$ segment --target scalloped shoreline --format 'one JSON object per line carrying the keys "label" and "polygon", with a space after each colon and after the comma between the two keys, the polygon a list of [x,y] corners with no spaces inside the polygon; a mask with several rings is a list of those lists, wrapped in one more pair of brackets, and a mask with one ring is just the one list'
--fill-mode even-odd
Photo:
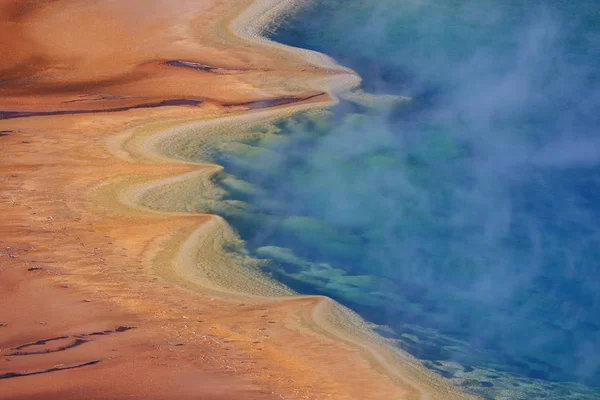
{"label": "scalloped shoreline", "polygon": [[[0,8],[0,27],[18,40],[0,42],[3,51],[14,56],[0,60],[3,76],[1,109],[27,114],[0,120],[1,144],[3,149],[0,206],[3,212],[0,284],[7,301],[0,302],[0,375],[4,375],[3,394],[17,398],[93,398],[264,399],[298,398],[321,399],[462,399],[468,397],[407,354],[393,349],[353,312],[325,297],[299,295],[263,274],[244,250],[244,244],[221,216],[198,213],[189,200],[219,201],[211,178],[223,168],[203,161],[200,152],[217,142],[241,139],[249,125],[260,124],[335,104],[337,93],[358,86],[360,78],[325,55],[274,43],[259,35],[263,28],[294,2],[235,0],[131,0],[125,3],[112,0],[76,1],[6,0]],[[63,349],[62,341],[47,354],[34,354],[11,360],[8,354],[23,344],[86,335],[87,344]],[[90,336],[94,332],[111,332],[123,325],[137,329],[120,335]],[[165,105],[152,108],[134,108],[138,102]],[[190,105],[169,103],[175,99],[191,99]]]}
{"label": "scalloped shoreline", "polygon": [[[442,378],[423,367],[414,357],[391,345],[387,340],[375,333],[363,319],[351,310],[326,297],[299,295],[260,272],[252,259],[235,257],[225,249],[234,247],[243,253],[243,243],[221,217],[208,214],[200,214],[210,218],[191,234],[178,250],[170,267],[161,268],[156,271],[167,280],[189,289],[217,296],[233,296],[248,301],[261,302],[308,300],[312,306],[299,314],[303,325],[313,332],[345,343],[357,349],[375,370],[389,377],[400,386],[407,385],[417,389],[415,398],[428,399],[476,398],[460,392]],[[247,135],[248,125],[265,123],[283,119],[308,110],[323,109],[337,103],[337,96],[358,87],[361,80],[353,71],[338,64],[328,56],[314,51],[296,48],[275,42],[261,35],[270,23],[299,2],[292,0],[281,2],[257,0],[230,24],[232,34],[261,46],[267,46],[274,51],[288,53],[326,71],[327,75],[305,82],[306,88],[326,91],[331,99],[306,104],[278,107],[272,110],[243,113],[196,122],[177,123],[153,135],[147,136],[147,127],[137,128],[145,132],[141,141],[134,130],[122,137],[119,146],[122,152],[149,160],[164,162],[178,162],[197,166],[199,171],[131,188],[129,193],[123,196],[128,206],[157,212],[180,213],[186,214],[185,203],[179,203],[179,208],[173,206],[172,197],[183,195],[192,197],[197,201],[215,188],[211,178],[222,170],[222,166],[203,162],[202,149],[206,151],[217,142],[243,140]]]}

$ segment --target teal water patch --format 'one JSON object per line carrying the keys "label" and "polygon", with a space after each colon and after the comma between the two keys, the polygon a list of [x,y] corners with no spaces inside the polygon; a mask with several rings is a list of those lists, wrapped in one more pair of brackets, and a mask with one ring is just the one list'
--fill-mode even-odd
{"label": "teal water patch", "polygon": [[516,398],[595,399],[600,397],[600,183],[600,88],[599,81],[600,5],[591,1],[445,1],[342,1],[315,2],[290,19],[275,36],[276,40],[325,52],[360,72],[365,80],[364,89],[373,93],[409,96],[412,100],[365,107],[365,102],[344,102],[329,112],[312,113],[269,126],[259,127],[247,142],[216,146],[210,155],[226,169],[217,181],[227,193],[218,212],[232,222],[254,255],[267,260],[264,270],[301,293],[327,294],[354,309],[404,349],[423,360],[426,366],[470,390],[488,398]]}
{"label": "teal water patch", "polygon": [[[426,365],[488,397],[518,391],[533,399],[532,390],[565,398],[594,398],[596,392],[578,385],[577,368],[586,356],[575,349],[593,344],[599,329],[596,320],[594,251],[580,240],[597,241],[594,226],[578,235],[576,230],[598,218],[597,211],[549,218],[544,209],[536,216],[529,210],[532,192],[544,202],[551,198],[558,210],[572,193],[598,171],[585,171],[579,183],[566,176],[562,183],[555,172],[533,189],[517,182],[508,192],[485,192],[487,182],[468,195],[462,192],[473,186],[472,168],[450,166],[474,157],[462,143],[450,144],[433,129],[424,146],[414,146],[410,152],[394,153],[385,133],[371,135],[385,146],[360,145],[336,146],[336,152],[329,151],[333,143],[343,143],[349,126],[356,126],[356,115],[344,115],[352,122],[333,124],[325,135],[315,130],[310,116],[279,124],[282,140],[254,141],[244,146],[263,146],[269,156],[257,162],[248,151],[252,163],[245,162],[243,153],[213,152],[213,157],[237,178],[226,175],[216,182],[227,188],[230,196],[224,201],[242,201],[243,206],[219,211],[237,228],[256,257],[272,260],[264,266],[266,272],[300,292],[330,295],[361,313],[366,319],[386,327],[381,333],[398,339],[398,346],[427,361]],[[542,234],[522,228],[521,222],[529,219],[548,224],[542,243],[531,243]],[[573,255],[584,258],[579,268],[591,269],[567,273],[557,261]],[[423,164],[429,151],[447,166]],[[495,218],[502,214],[511,221],[505,229],[498,228]],[[515,209],[508,213],[499,206],[509,199]],[[379,117],[360,117],[364,122]],[[563,397],[566,386],[571,397]],[[585,374],[593,384],[595,376]],[[498,232],[485,233],[493,226]]]}

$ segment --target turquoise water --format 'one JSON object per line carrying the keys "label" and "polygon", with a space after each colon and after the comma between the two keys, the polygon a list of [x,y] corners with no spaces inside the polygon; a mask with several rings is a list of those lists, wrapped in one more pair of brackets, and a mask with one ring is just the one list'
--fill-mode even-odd
{"label": "turquoise water", "polygon": [[380,326],[379,331],[436,371],[469,390],[489,398],[600,399],[600,9],[600,3],[593,1],[406,0],[402,1],[329,0],[312,2],[285,21],[273,38],[281,42],[325,52],[361,74],[365,92],[409,96],[413,101],[361,104],[346,100],[329,112],[307,114],[272,126],[255,127],[255,139],[239,144],[224,144],[212,150],[212,157],[227,168],[217,183],[226,190],[223,207],[215,211],[225,216],[247,242],[252,255],[267,260],[263,269],[301,293],[327,294],[359,312],[366,319]]}

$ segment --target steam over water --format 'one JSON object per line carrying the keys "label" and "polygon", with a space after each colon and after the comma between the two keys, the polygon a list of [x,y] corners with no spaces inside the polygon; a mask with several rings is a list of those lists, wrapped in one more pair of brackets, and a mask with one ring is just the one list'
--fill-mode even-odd
{"label": "steam over water", "polygon": [[356,93],[330,112],[312,113],[272,126],[256,127],[256,138],[245,143],[221,145],[213,150],[213,158],[227,168],[218,183],[228,192],[220,209],[210,210],[224,215],[240,233],[254,256],[266,259],[265,270],[301,293],[317,293],[332,296],[380,327],[380,332],[457,384],[489,398],[600,399],[600,3],[594,0],[565,1],[423,0],[330,0],[313,2],[287,20],[274,36],[274,40],[327,53],[361,74],[365,93],[411,97],[374,97]]}

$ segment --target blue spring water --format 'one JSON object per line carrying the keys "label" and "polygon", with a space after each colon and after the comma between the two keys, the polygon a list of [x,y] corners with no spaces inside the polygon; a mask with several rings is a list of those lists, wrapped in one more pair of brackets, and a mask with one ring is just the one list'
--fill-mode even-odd
{"label": "blue spring water", "polygon": [[299,292],[330,295],[381,327],[380,332],[423,361],[426,366],[487,398],[600,399],[600,5],[597,1],[391,0],[331,0],[311,2],[288,18],[272,38],[283,43],[325,52],[364,77],[363,89],[370,93],[409,96],[412,101],[374,103],[370,107],[346,100],[327,113],[300,116],[263,129],[266,134],[235,147],[213,148],[212,157],[227,168],[218,183],[228,192],[222,214],[236,227],[253,255],[270,260],[264,270]]}

